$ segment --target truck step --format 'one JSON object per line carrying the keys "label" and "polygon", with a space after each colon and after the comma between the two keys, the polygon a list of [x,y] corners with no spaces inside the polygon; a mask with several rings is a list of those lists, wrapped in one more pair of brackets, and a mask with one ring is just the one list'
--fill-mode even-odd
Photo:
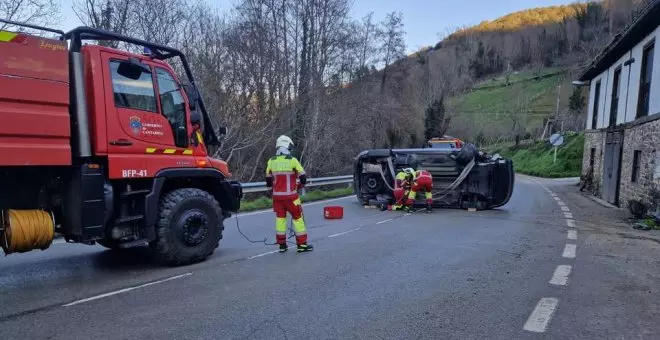
{"label": "truck step", "polygon": [[129,242],[119,244],[118,246],[123,249],[136,247],[147,246],[149,245],[147,241],[143,239],[139,240],[137,240]]}
{"label": "truck step", "polygon": [[116,225],[125,224],[127,223],[139,221],[144,219],[144,215],[136,215],[134,216],[128,216],[119,218],[114,221],[115,226]]}
{"label": "truck step", "polygon": [[120,194],[121,198],[124,198],[138,195],[147,194],[151,192],[151,190],[145,189],[143,190],[138,190],[123,192]]}

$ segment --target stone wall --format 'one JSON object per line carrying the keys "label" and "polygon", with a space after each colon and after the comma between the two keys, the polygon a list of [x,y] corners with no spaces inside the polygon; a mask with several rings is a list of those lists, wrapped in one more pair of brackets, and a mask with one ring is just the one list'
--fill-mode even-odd
{"label": "stone wall", "polygon": [[[626,209],[630,200],[635,199],[650,203],[652,189],[660,190],[660,113],[623,125],[624,133],[620,175],[619,200],[619,206]],[[603,161],[606,133],[605,129],[585,131],[585,141],[582,168],[582,174],[586,174],[590,161],[591,149],[595,149],[594,158],[593,186],[588,190],[594,195],[602,198],[603,166]],[[635,151],[640,151],[639,170],[636,181],[632,182],[633,163]]]}
{"label": "stone wall", "polygon": [[605,140],[605,132],[602,130],[589,130],[585,132],[585,138],[582,169],[582,175],[585,175],[590,164],[591,150],[593,147],[594,151],[594,158],[593,165],[594,163],[593,176],[593,184],[591,188],[587,188],[593,195],[600,197],[602,191],[603,159]]}
{"label": "stone wall", "polygon": [[[625,131],[623,149],[621,174],[620,189],[620,206],[626,209],[629,200],[634,199],[650,202],[650,190],[653,188],[660,189],[660,118],[646,123],[629,127]],[[633,161],[635,150],[640,150],[639,171],[636,182],[632,182]]]}

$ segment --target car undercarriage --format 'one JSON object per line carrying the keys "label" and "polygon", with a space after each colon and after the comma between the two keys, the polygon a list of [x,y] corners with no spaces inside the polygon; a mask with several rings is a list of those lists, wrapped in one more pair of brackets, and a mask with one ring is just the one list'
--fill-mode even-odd
{"label": "car undercarriage", "polygon": [[[480,151],[471,143],[457,150],[427,148],[421,149],[374,149],[362,151],[355,159],[354,168],[354,189],[360,204],[382,206],[394,203],[393,192],[394,178],[401,169],[411,167],[416,170],[427,170],[433,177],[433,206],[441,208],[455,208],[485,210],[496,208],[505,205],[512,195],[514,183],[514,170],[512,161],[496,155],[488,155]],[[424,205],[424,195],[418,195],[416,204]]]}

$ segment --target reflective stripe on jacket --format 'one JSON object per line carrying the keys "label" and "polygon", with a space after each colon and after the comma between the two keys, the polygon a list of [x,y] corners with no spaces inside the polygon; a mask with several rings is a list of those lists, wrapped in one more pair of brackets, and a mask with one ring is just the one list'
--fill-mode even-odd
{"label": "reflective stripe on jacket", "polygon": [[266,172],[266,176],[272,179],[273,195],[273,200],[293,200],[298,198],[297,188],[298,188],[297,180],[299,176],[305,175],[305,171],[300,163],[296,158],[289,155],[278,155],[268,160]]}

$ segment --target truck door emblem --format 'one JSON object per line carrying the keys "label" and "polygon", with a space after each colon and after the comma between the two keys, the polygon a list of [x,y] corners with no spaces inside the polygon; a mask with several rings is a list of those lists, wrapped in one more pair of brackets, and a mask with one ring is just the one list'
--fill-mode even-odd
{"label": "truck door emblem", "polygon": [[133,116],[129,117],[129,124],[131,129],[135,134],[139,134],[142,128],[142,124],[140,118],[136,116]]}

